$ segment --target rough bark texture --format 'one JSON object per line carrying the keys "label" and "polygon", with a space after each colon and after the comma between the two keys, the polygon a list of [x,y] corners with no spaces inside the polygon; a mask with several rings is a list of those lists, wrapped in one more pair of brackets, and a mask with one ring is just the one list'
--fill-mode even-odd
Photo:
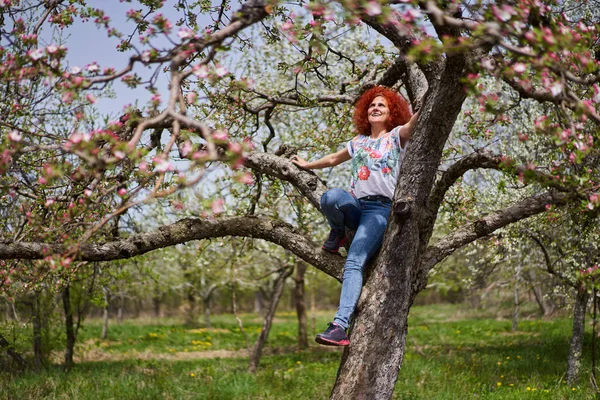
{"label": "rough bark texture", "polygon": [[573,384],[578,380],[580,371],[583,345],[585,326],[585,317],[587,305],[589,299],[589,295],[586,290],[579,290],[576,296],[573,313],[573,327],[569,350],[568,363],[566,379],[568,384]]}
{"label": "rough bark texture", "polygon": [[107,287],[103,287],[104,301],[105,303],[103,309],[103,327],[101,335],[101,339],[106,340],[108,336],[109,320],[109,305],[110,299],[109,290]]}
{"label": "rough bark texture", "polygon": [[76,341],[76,337],[74,329],[73,320],[73,314],[70,297],[70,288],[68,284],[62,291],[62,297],[63,307],[65,318],[66,346],[65,344],[65,363],[64,367],[67,371],[71,369],[74,363],[73,359],[74,353],[74,348]]}
{"label": "rough bark texture", "polygon": [[298,349],[308,349],[307,325],[305,291],[305,279],[304,279],[307,267],[304,263],[298,263],[296,267],[296,274],[294,279],[295,283],[294,294],[294,299],[298,322]]}
{"label": "rough bark texture", "polygon": [[[280,245],[322,271],[335,278],[341,280],[344,259],[340,256],[324,251],[296,228],[284,222],[263,217],[225,217],[211,220],[189,218],[165,226],[153,231],[132,235],[126,239],[97,244],[82,245],[77,253],[77,259],[85,261],[108,261],[127,258],[146,253],[150,251],[190,241],[216,237],[233,236],[260,238]],[[69,249],[61,245],[37,243],[14,242],[12,243],[0,243],[0,259],[42,259],[49,254],[66,253]]]}
{"label": "rough bark texture", "polygon": [[43,352],[42,347],[42,322],[39,298],[39,294],[35,293],[32,305],[33,316],[32,320],[33,338],[33,350],[34,354],[33,365],[34,370],[38,371],[42,369],[44,362]]}
{"label": "rough bark texture", "polygon": [[285,285],[285,280],[292,274],[293,269],[289,268],[281,271],[275,282],[273,294],[270,301],[266,315],[264,319],[261,331],[252,349],[249,365],[249,372],[254,373],[258,367],[264,346],[268,337],[272,324],[276,309],[284,289]]}

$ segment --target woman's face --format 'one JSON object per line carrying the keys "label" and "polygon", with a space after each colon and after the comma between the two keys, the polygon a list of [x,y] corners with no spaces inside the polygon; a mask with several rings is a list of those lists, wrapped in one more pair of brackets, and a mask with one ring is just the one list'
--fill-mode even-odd
{"label": "woman's face", "polygon": [[368,111],[368,120],[371,125],[376,124],[385,124],[390,116],[387,100],[382,96],[376,96],[373,100],[369,106]]}

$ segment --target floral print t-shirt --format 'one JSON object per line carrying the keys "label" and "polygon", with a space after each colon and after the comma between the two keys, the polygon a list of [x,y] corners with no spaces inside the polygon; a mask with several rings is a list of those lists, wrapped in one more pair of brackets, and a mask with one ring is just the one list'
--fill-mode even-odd
{"label": "floral print t-shirt", "polygon": [[399,133],[401,126],[399,126],[376,139],[360,134],[353,138],[347,145],[348,152],[352,158],[351,165],[351,193],[357,198],[372,195],[382,195],[392,199],[393,197],[400,167],[404,158],[405,148],[402,148]]}

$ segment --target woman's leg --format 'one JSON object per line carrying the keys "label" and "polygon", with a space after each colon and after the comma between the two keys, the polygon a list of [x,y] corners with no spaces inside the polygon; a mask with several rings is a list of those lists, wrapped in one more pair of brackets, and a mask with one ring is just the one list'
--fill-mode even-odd
{"label": "woman's leg", "polygon": [[321,208],[328,221],[331,229],[342,230],[346,227],[353,230],[357,229],[360,219],[361,212],[360,208],[360,204],[358,200],[345,190],[337,188],[333,188],[324,193],[321,198]]}
{"label": "woman's leg", "polygon": [[361,201],[362,211],[359,225],[349,250],[344,268],[344,272],[342,290],[340,298],[340,305],[333,322],[344,329],[348,328],[350,320],[359,298],[362,287],[364,267],[373,256],[382,244],[384,234],[391,206],[391,204],[374,201]]}

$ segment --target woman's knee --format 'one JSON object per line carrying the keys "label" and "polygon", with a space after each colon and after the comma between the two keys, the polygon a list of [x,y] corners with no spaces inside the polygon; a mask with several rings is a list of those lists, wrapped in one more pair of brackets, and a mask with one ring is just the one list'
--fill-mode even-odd
{"label": "woman's knee", "polygon": [[345,190],[338,188],[332,188],[327,191],[322,195],[321,200],[321,207],[327,207],[338,203],[348,194]]}

